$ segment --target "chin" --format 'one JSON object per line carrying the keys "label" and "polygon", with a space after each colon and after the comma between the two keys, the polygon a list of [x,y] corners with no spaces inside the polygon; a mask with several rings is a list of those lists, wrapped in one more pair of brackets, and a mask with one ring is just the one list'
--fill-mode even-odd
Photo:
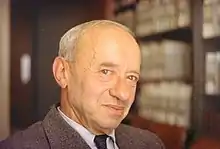
{"label": "chin", "polygon": [[123,120],[111,119],[106,118],[102,120],[99,124],[101,124],[101,128],[102,127],[105,129],[116,129],[121,122]]}

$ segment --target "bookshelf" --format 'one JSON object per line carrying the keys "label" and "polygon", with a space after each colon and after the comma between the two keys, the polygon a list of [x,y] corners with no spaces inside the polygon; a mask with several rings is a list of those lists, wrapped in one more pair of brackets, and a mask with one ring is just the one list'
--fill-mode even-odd
{"label": "bookshelf", "polygon": [[[192,85],[192,91],[190,103],[190,127],[187,129],[190,129],[198,135],[209,135],[217,137],[220,137],[219,133],[214,132],[217,130],[216,125],[214,128],[210,129],[211,125],[213,127],[213,123],[219,124],[218,123],[220,120],[220,94],[208,95],[205,90],[206,84],[206,56],[207,52],[213,52],[220,51],[220,35],[215,35],[207,37],[204,36],[204,31],[207,28],[203,25],[207,18],[205,7],[210,5],[214,6],[216,4],[210,4],[213,2],[220,6],[220,1],[216,0],[217,1],[206,0],[208,1],[194,0],[188,0],[189,5],[190,23],[184,26],[177,26],[170,29],[165,30],[161,31],[156,31],[149,33],[141,35],[137,34],[138,19],[137,12],[138,6],[141,0],[135,1],[127,6],[117,7],[116,20],[117,21],[117,16],[121,13],[125,13],[126,11],[130,11],[134,14],[130,21],[133,22],[133,26],[132,30],[136,33],[137,40],[141,45],[149,42],[160,42],[164,40],[168,40],[179,41],[186,43],[192,48],[190,53],[191,57],[190,65],[191,73],[191,77],[171,78],[142,79],[139,83],[139,88],[137,94],[137,101],[140,97],[140,88],[145,84],[158,84],[162,82],[184,82],[184,84]],[[141,15],[145,16],[149,15],[146,12]],[[180,1],[174,0],[175,5]],[[210,113],[214,114],[214,116],[210,116]],[[123,24],[120,20],[118,21]],[[124,24],[126,25],[126,21]],[[138,106],[135,108],[139,108]],[[116,2],[119,3],[119,1]]]}

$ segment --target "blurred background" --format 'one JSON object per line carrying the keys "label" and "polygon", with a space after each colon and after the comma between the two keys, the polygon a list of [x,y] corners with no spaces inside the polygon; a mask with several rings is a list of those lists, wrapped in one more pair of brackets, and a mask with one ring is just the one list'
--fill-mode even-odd
{"label": "blurred background", "polygon": [[142,59],[141,78],[138,85],[136,99],[129,114],[123,122],[130,125],[144,129],[148,129],[156,133],[163,141],[168,149],[180,149],[184,148],[201,149],[220,149],[220,127],[218,126],[220,121],[220,0],[61,0],[0,0],[0,82],[1,86],[0,91],[0,140],[4,139],[9,135],[14,133],[27,127],[38,120],[42,120],[52,104],[59,102],[59,89],[54,80],[52,74],[52,63],[58,51],[58,44],[61,36],[69,29],[76,25],[90,20],[99,19],[107,19],[119,22],[129,27],[135,33],[136,38],[140,45],[142,53]]}

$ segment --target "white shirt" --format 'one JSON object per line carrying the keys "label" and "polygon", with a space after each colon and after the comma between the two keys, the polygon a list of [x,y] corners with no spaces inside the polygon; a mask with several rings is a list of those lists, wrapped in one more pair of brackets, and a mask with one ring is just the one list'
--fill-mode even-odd
{"label": "white shirt", "polygon": [[[84,127],[68,117],[60,110],[60,107],[57,107],[58,110],[61,116],[72,128],[76,130],[85,141],[90,147],[92,149],[97,149],[97,148],[94,142],[95,135],[90,132]],[[115,129],[110,135],[109,133],[110,138],[109,136],[106,141],[107,145],[107,149],[119,149],[116,143],[115,133]]]}

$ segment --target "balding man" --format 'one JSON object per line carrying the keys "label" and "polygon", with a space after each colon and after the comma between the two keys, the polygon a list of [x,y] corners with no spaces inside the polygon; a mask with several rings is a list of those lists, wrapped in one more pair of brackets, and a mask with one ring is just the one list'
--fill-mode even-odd
{"label": "balding man", "polygon": [[127,115],[134,100],[136,87],[140,74],[141,55],[139,47],[135,39],[129,29],[122,25],[112,21],[104,20],[95,20],[78,25],[66,32],[60,41],[59,54],[55,59],[52,68],[54,77],[61,90],[61,96],[60,103],[53,106],[47,114],[44,120],[34,124],[24,131],[19,132],[5,140],[1,143],[0,148],[14,148],[19,149],[23,148],[34,149],[125,149],[162,149],[164,147],[159,138],[148,131],[130,127],[120,123]]}

